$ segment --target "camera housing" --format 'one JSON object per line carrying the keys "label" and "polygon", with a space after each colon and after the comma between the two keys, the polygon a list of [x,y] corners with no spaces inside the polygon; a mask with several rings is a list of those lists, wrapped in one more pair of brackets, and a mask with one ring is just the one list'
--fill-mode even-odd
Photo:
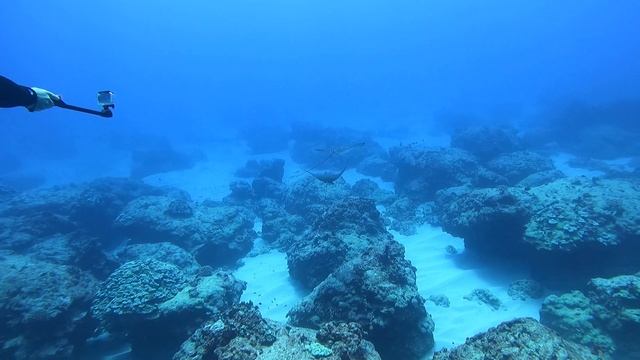
{"label": "camera housing", "polygon": [[104,91],[99,91],[97,94],[97,100],[99,105],[103,106],[103,108],[111,108],[115,107],[114,98],[114,94],[112,91],[106,90]]}

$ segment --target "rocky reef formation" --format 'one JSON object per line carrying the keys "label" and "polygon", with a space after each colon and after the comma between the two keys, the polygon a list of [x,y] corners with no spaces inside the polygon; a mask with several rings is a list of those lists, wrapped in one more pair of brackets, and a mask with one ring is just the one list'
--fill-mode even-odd
{"label": "rocky reef formation", "polygon": [[123,235],[129,237],[135,242],[171,242],[191,251],[201,264],[218,266],[232,264],[250,250],[256,235],[253,229],[253,215],[245,208],[215,203],[194,203],[186,199],[167,196],[143,196],[130,201],[115,220],[115,225]]}
{"label": "rocky reef formation", "polygon": [[487,256],[506,256],[520,260],[532,266],[540,280],[560,283],[566,280],[578,281],[595,275],[640,265],[637,259],[624,255],[640,247],[640,186],[633,181],[606,179],[594,180],[586,178],[564,178],[534,188],[504,187],[483,189],[451,188],[438,193],[437,206],[441,223],[446,231],[465,239],[465,248]]}
{"label": "rocky reef formation", "polygon": [[172,348],[176,348],[185,339],[207,318],[220,312],[238,302],[245,285],[225,272],[219,272],[190,277],[174,265],[152,259],[129,261],[113,272],[101,286],[96,295],[91,308],[93,316],[100,321],[101,325],[112,334],[124,337],[131,345],[134,353],[145,354],[170,352]]}
{"label": "rocky reef formation", "polygon": [[470,338],[462,345],[450,350],[441,350],[434,355],[433,360],[468,360],[501,359],[526,360],[532,359],[549,360],[563,359],[586,360],[603,359],[591,353],[586,347],[563,339],[552,330],[542,325],[533,319],[529,318],[521,318],[503,323],[496,327]]}
{"label": "rocky reef formation", "polygon": [[419,148],[412,146],[398,146],[389,150],[392,163],[396,166],[398,170],[395,182],[395,190],[398,195],[407,197],[416,201],[426,201],[433,200],[437,191],[443,189],[472,183],[478,173],[480,165],[474,156],[463,150],[452,148]]}
{"label": "rocky reef formation", "polygon": [[561,295],[552,295],[546,298],[540,312],[541,322],[553,329],[566,338],[589,347],[594,353],[600,354],[600,358],[626,359],[637,358],[640,354],[640,273],[633,275],[623,275],[610,278],[593,278],[582,291],[575,290]]}
{"label": "rocky reef formation", "polygon": [[486,167],[497,174],[506,178],[510,184],[514,185],[533,174],[554,170],[555,168],[551,159],[530,151],[519,151],[500,155],[486,163]]}
{"label": "rocky reef formation", "polygon": [[94,323],[88,313],[88,308],[97,288],[98,282],[89,274],[70,266],[53,264],[41,261],[25,256],[2,253],[0,257],[0,338],[0,357],[10,359],[61,358],[69,358],[77,348],[81,347],[85,338],[91,335]]}
{"label": "rocky reef formation", "polygon": [[318,331],[274,323],[263,319],[256,307],[250,303],[239,303],[202,326],[185,342],[174,356],[174,360],[189,360],[222,359],[245,360],[290,359],[312,360],[320,358],[330,360],[380,360],[379,356],[371,343],[364,339],[365,332],[356,323],[326,323]]}
{"label": "rocky reef formation", "polygon": [[144,148],[134,149],[131,153],[131,163],[130,176],[134,178],[143,178],[150,175],[165,172],[189,169],[193,167],[197,162],[203,160],[205,157],[203,153],[199,151],[184,152],[176,150],[167,140],[162,140]]}
{"label": "rocky reef formation", "polygon": [[314,290],[300,304],[290,311],[289,316],[291,322],[295,325],[317,328],[331,321],[355,322],[368,331],[367,339],[373,342],[383,358],[417,359],[433,347],[433,324],[424,306],[424,299],[417,293],[415,270],[404,257],[404,248],[388,234],[372,200],[357,198],[347,198],[331,207],[316,221],[311,232],[287,252],[291,276]]}
{"label": "rocky reef formation", "polygon": [[297,123],[292,125],[292,146],[290,151],[293,160],[307,167],[311,167],[315,169],[340,169],[357,167],[365,158],[379,154],[385,155],[385,150],[367,134],[354,130],[324,127],[311,123]]}
{"label": "rocky reef formation", "polygon": [[112,233],[113,220],[129,201],[144,195],[157,195],[167,193],[169,189],[154,188],[137,181],[115,178],[97,179],[87,184],[61,186],[18,194],[12,197],[0,207],[0,243],[2,247],[17,250],[22,250],[47,237],[55,235],[66,235],[74,233],[80,233],[84,235],[104,237]]}
{"label": "rocky reef formation", "polygon": [[465,150],[473,154],[482,162],[488,161],[500,155],[514,152],[520,150],[522,146],[522,142],[518,136],[516,130],[512,128],[506,128],[483,126],[471,126],[458,129],[451,135],[451,146],[457,148]]}

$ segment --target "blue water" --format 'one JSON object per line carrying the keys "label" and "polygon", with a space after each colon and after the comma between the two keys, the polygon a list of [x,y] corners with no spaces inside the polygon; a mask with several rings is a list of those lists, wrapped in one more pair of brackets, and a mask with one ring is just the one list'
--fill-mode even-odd
{"label": "blue water", "polygon": [[[640,82],[640,45],[637,22],[640,6],[636,1],[538,1],[534,2],[482,1],[399,1],[304,1],[192,1],[187,4],[173,1],[122,1],[90,3],[80,1],[3,3],[0,7],[3,54],[0,63],[4,75],[24,84],[50,89],[79,104],[92,104],[96,90],[111,89],[117,93],[118,105],[117,130],[192,135],[220,127],[232,127],[242,124],[302,121],[347,123],[370,129],[414,122],[432,122],[442,113],[481,115],[488,121],[508,121],[519,118],[544,103],[577,99],[597,103],[635,96]],[[3,125],[28,119],[39,124],[28,126],[31,137],[41,133],[36,129],[66,133],[104,130],[99,123],[80,115],[57,111],[36,117],[18,110],[1,114]]]}
{"label": "blue water", "polygon": [[[188,165],[166,168],[173,176],[156,169],[143,174],[148,184],[180,186],[195,199],[224,197],[234,170],[253,154],[245,148],[251,137],[278,138],[278,130],[304,123],[319,128],[348,128],[367,135],[386,147],[416,141],[426,145],[446,145],[453,130],[472,125],[509,126],[526,135],[531,129],[531,143],[544,151],[565,174],[601,174],[601,168],[585,166],[585,159],[617,161],[640,175],[640,149],[635,144],[640,133],[640,1],[628,0],[507,1],[503,0],[296,1],[292,0],[90,1],[64,0],[60,1],[4,1],[0,3],[0,74],[22,85],[41,87],[62,95],[66,103],[98,109],[94,95],[101,90],[113,90],[116,101],[113,118],[107,119],[56,108],[32,114],[23,108],[0,109],[0,182],[21,191],[90,180],[107,176],[129,176],[133,153],[139,150],[174,148],[188,157]],[[286,180],[304,161],[295,164],[287,156]],[[579,157],[586,169],[567,164],[567,158]],[[290,139],[284,139],[274,150],[281,157]]]}

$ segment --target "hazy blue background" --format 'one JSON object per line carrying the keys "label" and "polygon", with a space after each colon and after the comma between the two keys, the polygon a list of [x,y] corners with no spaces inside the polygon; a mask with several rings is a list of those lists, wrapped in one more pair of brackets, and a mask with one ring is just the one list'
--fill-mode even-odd
{"label": "hazy blue background", "polygon": [[0,5],[1,73],[22,84],[42,87],[62,94],[69,103],[94,107],[96,90],[111,89],[117,93],[116,117],[109,121],[57,109],[33,115],[22,109],[0,111],[2,150],[39,154],[55,147],[61,149],[77,140],[100,138],[101,134],[116,132],[143,132],[179,138],[217,139],[224,128],[241,127],[257,123],[285,123],[300,121],[346,124],[374,130],[400,128],[408,124],[447,120],[446,114],[478,114],[488,121],[519,121],[546,104],[578,99],[596,103],[636,97],[640,86],[640,1],[547,0],[527,1],[342,1],[254,0],[130,1],[3,1]]}

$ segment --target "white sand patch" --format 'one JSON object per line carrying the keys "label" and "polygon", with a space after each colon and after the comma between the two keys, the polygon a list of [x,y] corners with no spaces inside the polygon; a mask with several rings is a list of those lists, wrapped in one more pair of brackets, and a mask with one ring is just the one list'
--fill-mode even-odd
{"label": "white sand patch", "polygon": [[252,301],[260,310],[263,317],[273,320],[283,322],[287,322],[286,313],[301,300],[303,295],[296,287],[289,277],[288,269],[286,259],[286,254],[276,250],[272,250],[268,252],[254,257],[248,257],[243,260],[243,265],[233,273],[239,279],[247,282],[247,288],[242,295],[241,301]]}
{"label": "white sand patch", "polygon": [[576,157],[572,155],[567,153],[559,153],[551,157],[551,158],[556,168],[565,174],[566,176],[571,177],[583,176],[592,177],[596,177],[604,175],[604,173],[600,171],[596,171],[587,169],[574,167],[569,164],[570,161]]}
{"label": "white sand patch", "polygon": [[[435,323],[435,351],[445,347],[449,348],[462,344],[467,338],[513,318],[529,316],[538,319],[541,300],[520,301],[511,299],[506,292],[511,282],[526,277],[512,269],[498,273],[484,266],[465,261],[463,240],[452,236],[435,227],[421,226],[415,236],[404,236],[393,232],[394,237],[405,246],[407,259],[417,268],[417,284],[420,294],[427,299],[431,295],[446,295],[451,303],[449,308],[437,306],[428,300],[427,308]],[[477,288],[489,289],[503,304],[502,309],[492,310],[489,306],[464,299],[464,297]],[[457,255],[450,255],[444,250],[448,244],[454,247],[461,253]]]}
{"label": "white sand patch", "polygon": [[277,159],[285,159],[285,172],[283,181],[285,182],[296,173],[297,166],[290,158],[288,152],[284,152],[255,155],[248,154],[245,147],[241,144],[228,142],[230,143],[210,144],[207,148],[199,148],[206,156],[205,160],[197,163],[193,168],[151,175],[144,179],[146,183],[157,186],[172,186],[187,191],[196,202],[206,199],[219,200],[230,194],[229,186],[232,181],[239,180],[251,181],[251,179],[243,179],[235,176],[235,172],[250,160]]}

